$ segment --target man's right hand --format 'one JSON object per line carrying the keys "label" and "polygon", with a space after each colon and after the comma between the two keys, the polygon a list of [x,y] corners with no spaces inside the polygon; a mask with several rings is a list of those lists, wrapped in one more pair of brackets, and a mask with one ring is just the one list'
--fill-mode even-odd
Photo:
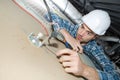
{"label": "man's right hand", "polygon": [[93,68],[83,63],[79,56],[79,54],[75,51],[68,49],[62,49],[64,50],[59,50],[56,54],[59,59],[59,62],[63,65],[65,72],[73,74],[77,76],[82,76],[88,79],[89,80],[99,80],[99,77],[97,71]]}

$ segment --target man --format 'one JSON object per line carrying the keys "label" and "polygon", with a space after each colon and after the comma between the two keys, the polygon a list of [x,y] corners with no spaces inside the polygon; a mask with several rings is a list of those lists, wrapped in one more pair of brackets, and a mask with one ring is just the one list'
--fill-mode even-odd
{"label": "man", "polygon": [[[71,23],[65,20],[64,20],[55,14],[51,13],[51,17],[53,21],[56,24],[53,24],[54,28],[54,30],[58,30],[64,37],[65,40],[64,41],[68,43],[73,48],[71,49],[64,49],[57,52],[56,54],[59,58],[59,60],[63,66],[65,70],[67,73],[71,73],[77,76],[81,76],[89,80],[120,80],[120,75],[115,69],[115,67],[107,57],[104,53],[104,51],[101,46],[98,45],[94,39],[97,37],[98,37],[105,34],[106,30],[109,28],[110,24],[111,23],[110,18],[108,13],[102,10],[94,10],[82,17],[82,22],[78,25],[71,24]],[[93,68],[87,65],[82,62],[79,56],[78,51],[81,53],[83,53],[83,52],[87,55],[88,55],[95,65],[96,67],[96,69]],[[49,18],[46,14],[46,17],[49,21]]]}

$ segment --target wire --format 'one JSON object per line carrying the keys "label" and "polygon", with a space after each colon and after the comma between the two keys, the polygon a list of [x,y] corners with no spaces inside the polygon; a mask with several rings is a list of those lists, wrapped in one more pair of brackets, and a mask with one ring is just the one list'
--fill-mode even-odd
{"label": "wire", "polygon": [[55,52],[56,54],[56,52],[50,49],[48,48],[50,47],[44,46],[47,50],[48,50],[53,54],[56,56]]}
{"label": "wire", "polygon": [[64,13],[67,7],[69,2],[68,1],[68,0],[67,1],[67,3],[64,10],[62,12]]}
{"label": "wire", "polygon": [[45,5],[47,9],[48,14],[50,19],[50,22],[52,22],[52,17],[51,16],[50,9],[46,1],[47,0],[43,0]]}

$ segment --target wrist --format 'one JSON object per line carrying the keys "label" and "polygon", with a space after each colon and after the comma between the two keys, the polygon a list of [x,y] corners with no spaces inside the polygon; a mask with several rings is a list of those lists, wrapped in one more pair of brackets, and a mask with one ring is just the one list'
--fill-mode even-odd
{"label": "wrist", "polygon": [[99,80],[98,72],[93,68],[89,66],[86,65],[84,68],[84,70],[82,76],[88,79],[89,80]]}

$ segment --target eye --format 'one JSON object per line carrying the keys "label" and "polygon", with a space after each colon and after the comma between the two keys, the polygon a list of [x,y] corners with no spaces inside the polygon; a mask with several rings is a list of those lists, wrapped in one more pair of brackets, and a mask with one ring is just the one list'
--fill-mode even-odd
{"label": "eye", "polygon": [[92,34],[93,36],[93,33],[89,31],[86,33],[91,36]]}
{"label": "eye", "polygon": [[84,29],[84,26],[81,26],[81,29]]}

